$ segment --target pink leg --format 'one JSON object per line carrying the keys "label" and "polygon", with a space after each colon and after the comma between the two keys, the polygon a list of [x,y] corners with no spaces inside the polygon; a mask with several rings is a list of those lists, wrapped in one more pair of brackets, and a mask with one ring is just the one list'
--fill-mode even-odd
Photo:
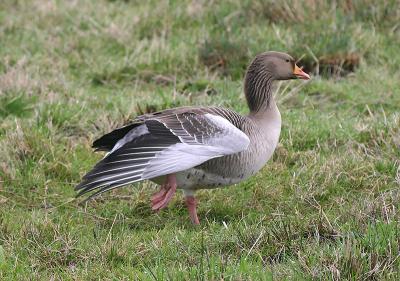
{"label": "pink leg", "polygon": [[159,192],[155,193],[152,197],[152,208],[154,211],[158,211],[161,209],[165,208],[171,200],[176,191],[177,186],[175,174],[171,174],[166,176],[166,181],[161,187]]}
{"label": "pink leg", "polygon": [[196,208],[197,204],[197,202],[194,196],[186,196],[185,198],[185,202],[188,209],[190,218],[193,224],[198,225],[200,224],[197,214]]}

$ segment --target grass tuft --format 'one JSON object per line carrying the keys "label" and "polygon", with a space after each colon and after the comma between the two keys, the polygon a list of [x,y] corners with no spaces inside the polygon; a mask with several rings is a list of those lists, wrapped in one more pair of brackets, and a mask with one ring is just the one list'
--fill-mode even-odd
{"label": "grass tuft", "polygon": [[33,111],[33,107],[36,99],[24,96],[23,94],[19,94],[15,95],[7,93],[2,97],[0,99],[0,117],[5,118],[8,116],[13,116],[21,118],[25,118],[30,116]]}

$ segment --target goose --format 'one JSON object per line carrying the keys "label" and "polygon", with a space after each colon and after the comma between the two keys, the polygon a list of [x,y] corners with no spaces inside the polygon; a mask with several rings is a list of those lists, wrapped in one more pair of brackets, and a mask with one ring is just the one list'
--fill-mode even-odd
{"label": "goose", "polygon": [[81,183],[75,187],[79,196],[91,192],[87,200],[107,191],[144,180],[149,180],[160,185],[160,189],[151,197],[152,210],[158,211],[166,207],[178,189],[182,188],[191,223],[199,224],[196,207],[197,203],[195,192],[200,189],[209,189],[236,184],[253,175],[261,169],[271,157],[278,143],[281,127],[281,116],[273,96],[274,82],[279,80],[302,79],[309,80],[310,76],[297,66],[292,56],[281,52],[270,51],[256,55],[248,67],[244,81],[244,92],[250,114],[243,116],[230,109],[214,106],[205,106],[197,107],[191,106],[175,108],[138,116],[127,125],[116,129],[94,141],[93,146],[96,150],[109,152],[83,178]]}

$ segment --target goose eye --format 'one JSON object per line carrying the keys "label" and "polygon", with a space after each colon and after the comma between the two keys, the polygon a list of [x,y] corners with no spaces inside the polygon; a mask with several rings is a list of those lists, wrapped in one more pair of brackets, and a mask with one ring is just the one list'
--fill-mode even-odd
{"label": "goose eye", "polygon": [[291,61],[288,59],[285,60],[287,63]]}

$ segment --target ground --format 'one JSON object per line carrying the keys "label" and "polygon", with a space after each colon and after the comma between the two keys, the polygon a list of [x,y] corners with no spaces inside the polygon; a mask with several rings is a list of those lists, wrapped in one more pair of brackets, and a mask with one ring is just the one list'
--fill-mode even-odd
{"label": "ground", "polygon": [[[400,210],[400,83],[400,14],[398,1],[351,0],[347,1],[298,0],[274,1],[98,1],[2,0],[0,7],[0,280],[256,280],[343,279],[360,280],[371,279],[398,280],[400,276]],[[92,152],[91,145],[93,140],[140,113],[184,105],[215,105],[233,108],[244,115],[247,111],[242,89],[242,79],[246,66],[254,55],[265,50],[285,51],[295,56],[313,77],[310,81],[281,82],[276,94],[283,122],[280,144],[271,160],[260,173],[243,183],[228,188],[198,192],[200,227],[191,225],[180,193],[167,209],[155,214],[150,209],[150,195],[157,189],[153,183],[145,182],[113,191],[85,204],[75,197],[74,186],[103,154]]]}

